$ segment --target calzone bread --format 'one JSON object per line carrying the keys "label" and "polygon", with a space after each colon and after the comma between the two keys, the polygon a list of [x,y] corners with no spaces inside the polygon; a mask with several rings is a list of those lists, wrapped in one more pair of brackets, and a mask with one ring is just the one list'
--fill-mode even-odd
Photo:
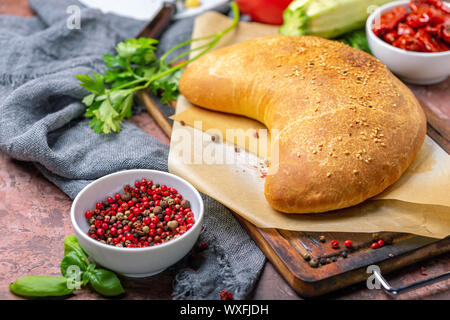
{"label": "calzone bread", "polygon": [[410,90],[391,73],[380,61],[368,54],[337,42],[315,37],[292,37],[280,35],[260,38],[240,43],[211,52],[191,64],[184,72],[179,83],[181,93],[194,104],[213,110],[241,115],[260,121],[273,132],[279,132],[279,168],[265,178],[265,197],[272,207],[285,213],[302,213],[323,212],[355,205],[379,193],[398,180],[416,156],[422,145],[426,134],[426,119],[418,102]]}

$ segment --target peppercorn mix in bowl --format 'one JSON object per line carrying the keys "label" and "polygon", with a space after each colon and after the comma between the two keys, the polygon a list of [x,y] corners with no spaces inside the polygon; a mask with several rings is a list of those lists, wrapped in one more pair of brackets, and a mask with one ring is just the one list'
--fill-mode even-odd
{"label": "peppercorn mix in bowl", "polygon": [[[394,1],[378,8],[369,16],[366,22],[366,34],[371,53],[403,80],[410,83],[426,85],[440,82],[446,79],[450,74],[450,51],[443,50],[450,45],[442,35],[433,35],[429,33],[436,29],[442,34],[444,23],[438,30],[427,14],[423,13],[430,21],[426,21],[419,17],[414,20],[415,13],[411,9],[417,1]],[[443,19],[450,23],[449,14],[440,10]],[[437,12],[438,9],[424,0],[418,2],[430,7]],[[450,6],[443,4],[446,9]],[[417,24],[423,22],[423,26]],[[442,3],[436,0],[435,3]]]}
{"label": "peppercorn mix in bowl", "polygon": [[118,172],[103,177],[91,183],[82,190],[74,200],[71,211],[71,218],[75,233],[80,243],[92,259],[103,266],[122,274],[133,277],[143,277],[159,273],[185,256],[194,245],[200,233],[203,216],[203,203],[199,193],[186,181],[174,175],[168,173],[152,170],[137,169]]}

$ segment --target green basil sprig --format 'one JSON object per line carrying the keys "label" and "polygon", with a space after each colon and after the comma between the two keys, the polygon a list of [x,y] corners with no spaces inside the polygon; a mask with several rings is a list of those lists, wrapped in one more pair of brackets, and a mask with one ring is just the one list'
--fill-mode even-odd
{"label": "green basil sprig", "polygon": [[96,264],[89,262],[88,256],[79,243],[76,237],[73,235],[64,239],[64,254],[60,267],[62,276],[26,276],[21,278],[10,284],[9,288],[15,294],[26,297],[37,297],[66,296],[73,293],[76,289],[85,286],[89,283],[94,290],[105,296],[116,296],[125,292],[117,276],[112,272],[108,270],[96,268]]}

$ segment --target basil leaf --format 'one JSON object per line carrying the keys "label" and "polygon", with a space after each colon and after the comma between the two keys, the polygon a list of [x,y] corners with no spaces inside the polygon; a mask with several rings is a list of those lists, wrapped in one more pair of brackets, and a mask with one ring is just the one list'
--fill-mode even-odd
{"label": "basil leaf", "polygon": [[65,277],[69,277],[74,276],[73,272],[74,271],[70,272],[72,270],[69,268],[75,266],[79,268],[78,270],[80,273],[80,277],[82,273],[82,272],[86,271],[86,266],[82,259],[73,251],[72,251],[67,254],[64,257],[61,262],[61,274]]}
{"label": "basil leaf", "polygon": [[84,286],[88,284],[89,282],[89,274],[88,272],[84,272],[82,275],[82,279],[81,283],[83,287]]}
{"label": "basil leaf", "polygon": [[74,290],[74,288],[70,289],[68,286],[67,280],[65,277],[57,276],[28,276],[21,278],[17,279],[14,283],[11,283],[9,287],[11,291],[15,294],[22,296],[29,297],[40,297],[59,296],[63,296],[71,294]]}
{"label": "basil leaf", "polygon": [[76,255],[87,265],[89,265],[88,255],[85,252],[79,243],[75,235],[67,236],[64,240],[64,254],[67,255],[71,252],[75,252]]}
{"label": "basil leaf", "polygon": [[88,273],[89,275],[90,283],[94,290],[101,294],[105,296],[115,296],[124,293],[124,290],[117,276],[112,272],[108,270],[102,269],[97,269]]}

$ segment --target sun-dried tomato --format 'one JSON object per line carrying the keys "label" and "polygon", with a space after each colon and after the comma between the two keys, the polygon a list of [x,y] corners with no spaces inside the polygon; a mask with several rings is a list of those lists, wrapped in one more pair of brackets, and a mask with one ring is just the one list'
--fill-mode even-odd
{"label": "sun-dried tomato", "polygon": [[449,44],[450,44],[450,21],[446,21],[442,26],[441,34],[442,36],[442,40]]}
{"label": "sun-dried tomato", "polygon": [[408,14],[406,18],[406,24],[413,28],[418,28],[423,26],[429,22],[430,20],[430,16],[428,12],[420,10],[413,13]]}
{"label": "sun-dried tomato", "polygon": [[406,18],[407,14],[407,9],[403,6],[397,6],[391,10],[386,12],[382,14],[378,22],[376,22],[373,28],[373,32],[378,36],[383,35],[385,32],[394,30],[398,23]]}
{"label": "sun-dried tomato", "polygon": [[441,48],[436,40],[429,34],[424,30],[426,29],[419,29],[416,33],[415,38],[423,42],[424,46],[424,51],[431,52],[440,52]]}
{"label": "sun-dried tomato", "polygon": [[438,43],[441,49],[440,51],[446,51],[450,50],[450,46],[443,41],[439,39],[440,40],[437,40]]}
{"label": "sun-dried tomato", "polygon": [[395,41],[398,36],[398,35],[397,31],[393,30],[394,31],[390,31],[386,33],[383,37],[385,41],[391,44]]}
{"label": "sun-dried tomato", "polygon": [[399,23],[397,29],[398,36],[399,35],[413,35],[415,34],[415,30],[405,23]]}
{"label": "sun-dried tomato", "polygon": [[450,14],[450,7],[444,4],[442,1],[438,0],[426,0],[426,2],[432,5],[436,8],[442,11],[443,13]]}
{"label": "sun-dried tomato", "polygon": [[410,0],[408,5],[410,12],[408,13],[406,7],[398,6],[382,14],[378,22],[375,22],[373,29],[374,33],[385,41],[399,48],[411,51],[436,52],[443,51],[448,51],[450,46],[450,7],[446,5],[440,0]]}
{"label": "sun-dried tomato", "polygon": [[394,46],[398,48],[410,51],[423,51],[424,45],[420,40],[412,36],[408,35],[403,35],[399,37],[391,44]]}
{"label": "sun-dried tomato", "polygon": [[441,38],[442,36],[442,31],[443,25],[441,24],[434,26],[427,25],[429,26],[424,27],[424,30],[428,33],[433,35],[437,38]]}

